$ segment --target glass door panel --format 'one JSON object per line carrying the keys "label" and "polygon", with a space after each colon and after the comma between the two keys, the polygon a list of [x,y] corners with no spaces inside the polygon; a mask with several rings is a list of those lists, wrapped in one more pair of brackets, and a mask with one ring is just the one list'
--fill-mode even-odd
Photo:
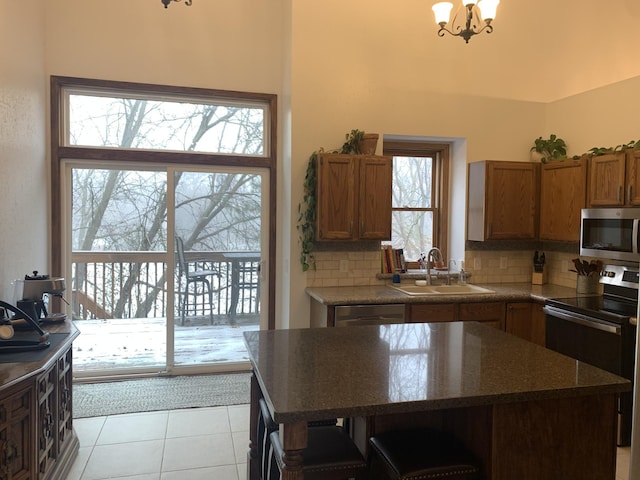
{"label": "glass door panel", "polygon": [[241,171],[178,171],[173,172],[174,188],[174,243],[176,264],[174,308],[174,339],[173,366],[177,367],[246,363],[248,359],[243,340],[243,331],[260,329],[262,312],[261,305],[261,261],[266,232],[263,206],[268,204],[264,198],[264,173]]}
{"label": "glass door panel", "polygon": [[167,172],[136,169],[87,168],[75,165],[69,169],[71,215],[70,220],[71,261],[68,266],[66,298],[69,298],[72,317],[82,333],[74,343],[74,369],[88,376],[106,372],[117,373],[164,370],[166,362],[166,305],[167,301],[166,206]]}

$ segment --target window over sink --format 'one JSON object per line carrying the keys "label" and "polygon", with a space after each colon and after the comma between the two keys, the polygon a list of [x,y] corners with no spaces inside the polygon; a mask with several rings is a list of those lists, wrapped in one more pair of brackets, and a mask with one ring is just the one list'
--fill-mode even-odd
{"label": "window over sink", "polygon": [[424,141],[410,140],[402,140],[384,137],[383,154],[393,156],[392,237],[391,242],[382,242],[397,248],[402,248],[407,261],[416,262],[421,253],[425,253],[434,246],[439,247],[447,259],[447,221],[450,148],[449,144],[438,144]]}

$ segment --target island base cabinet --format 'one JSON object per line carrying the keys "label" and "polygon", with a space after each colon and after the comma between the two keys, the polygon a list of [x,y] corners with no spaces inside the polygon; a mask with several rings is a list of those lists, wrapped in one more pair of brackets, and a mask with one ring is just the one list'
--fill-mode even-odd
{"label": "island base cabinet", "polygon": [[352,422],[352,432],[359,448],[363,451],[368,451],[367,438],[386,431],[420,428],[438,429],[452,434],[479,460],[483,473],[482,478],[488,480],[540,480],[545,479],[616,480],[616,394],[539,400],[428,411],[354,418]]}
{"label": "island base cabinet", "polygon": [[519,403],[509,403],[494,406],[493,425],[492,480],[502,480],[579,479],[583,480],[616,479],[616,395],[571,398]]}

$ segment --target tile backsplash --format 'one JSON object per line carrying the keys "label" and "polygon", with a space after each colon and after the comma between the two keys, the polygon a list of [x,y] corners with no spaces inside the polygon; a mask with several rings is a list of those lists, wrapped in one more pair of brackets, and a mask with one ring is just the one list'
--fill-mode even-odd
{"label": "tile backsplash", "polygon": [[[389,283],[389,279],[379,279],[375,276],[381,272],[380,251],[334,252],[315,252],[316,269],[311,268],[307,273],[307,287],[314,287],[383,285]],[[469,282],[478,284],[531,282],[533,267],[533,251],[502,251],[470,250],[465,253],[465,271],[471,274]],[[576,287],[576,274],[568,270],[573,266],[572,260],[577,254],[557,252],[545,252],[546,262],[547,282],[561,286]]]}

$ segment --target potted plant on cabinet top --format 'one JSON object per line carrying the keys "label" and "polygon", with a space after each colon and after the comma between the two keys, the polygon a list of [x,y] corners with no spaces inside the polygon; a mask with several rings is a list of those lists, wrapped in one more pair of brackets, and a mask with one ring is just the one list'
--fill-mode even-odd
{"label": "potted plant on cabinet top", "polygon": [[567,148],[565,141],[554,134],[551,134],[549,139],[544,139],[540,137],[534,141],[534,146],[529,150],[536,153],[542,163],[546,163],[553,160],[558,160],[566,158],[567,156],[566,152]]}

